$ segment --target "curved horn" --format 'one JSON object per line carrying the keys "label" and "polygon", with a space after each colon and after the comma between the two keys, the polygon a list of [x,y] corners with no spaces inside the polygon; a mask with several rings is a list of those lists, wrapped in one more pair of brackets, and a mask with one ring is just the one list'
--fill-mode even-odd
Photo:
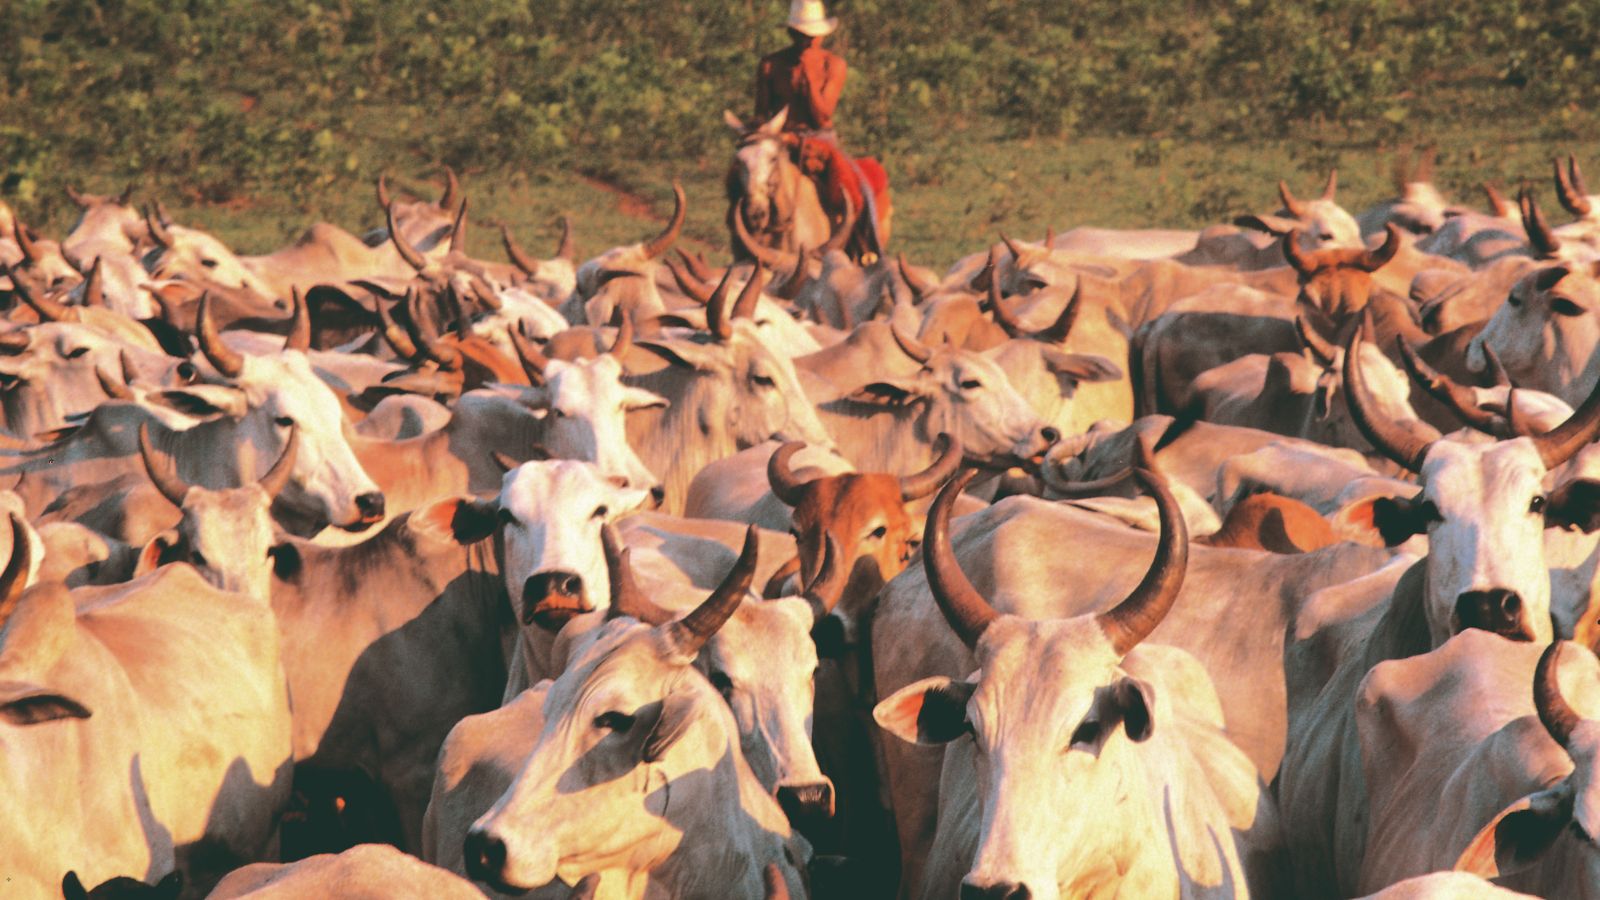
{"label": "curved horn", "polygon": [[920,363],[926,363],[931,358],[933,350],[916,339],[902,332],[898,326],[891,321],[889,329],[896,343],[907,356]]}
{"label": "curved horn", "polygon": [[643,248],[643,253],[646,259],[656,258],[667,251],[679,237],[686,215],[686,199],[683,189],[677,179],[673,179],[672,185],[675,206],[673,214],[666,228],[656,237],[645,244]]}
{"label": "curved horn", "polygon": [[1300,228],[1293,228],[1281,238],[1281,247],[1282,253],[1287,262],[1302,276],[1308,276],[1314,273],[1317,267],[1315,258],[1304,250],[1298,243],[1301,233]]}
{"label": "curved horn", "polygon": [[1561,242],[1554,234],[1538,205],[1531,191],[1525,188],[1519,193],[1519,206],[1525,231],[1532,247],[1543,258],[1554,258],[1561,250]]}
{"label": "curved horn", "polygon": [[443,168],[446,179],[446,187],[437,204],[440,209],[448,210],[456,206],[459,193],[459,182],[456,172],[447,163]]}
{"label": "curved horn", "polygon": [[1294,320],[1295,330],[1303,346],[1311,352],[1323,366],[1331,365],[1338,357],[1338,347],[1322,336],[1308,320],[1303,313],[1297,313]]}
{"label": "curved horn", "polygon": [[722,341],[726,341],[732,337],[732,330],[727,301],[732,268],[730,267],[724,274],[721,280],[708,299],[706,317],[708,331]]}
{"label": "curved horn", "polygon": [[899,253],[897,257],[897,264],[900,276],[912,294],[914,304],[919,304],[937,289],[938,285],[929,283],[915,275],[907,261],[904,253]]}
{"label": "curved horn", "polygon": [[508,258],[516,268],[526,275],[531,277],[536,276],[538,269],[538,263],[528,256],[516,242],[508,226],[502,222],[500,226],[503,247]]}
{"label": "curved horn", "polygon": [[676,252],[689,272],[697,279],[702,282],[710,282],[717,277],[711,268],[699,254],[692,254],[679,248]]}
{"label": "curved horn", "polygon": [[753,317],[757,303],[767,279],[767,273],[758,260],[753,271],[742,290],[732,309],[730,319],[744,318],[748,319]]}
{"label": "curved horn", "polygon": [[1009,337],[1016,338],[1026,337],[1028,333],[1019,320],[1014,317],[1004,306],[1001,300],[999,284],[999,279],[990,277],[987,292],[987,299],[993,319]]}
{"label": "curved horn", "polygon": [[804,498],[802,490],[809,481],[800,479],[792,470],[792,458],[807,445],[801,441],[790,441],[780,446],[769,459],[766,470],[769,486],[777,498],[790,507],[798,506]]}
{"label": "curved horn", "polygon": [[625,356],[633,344],[635,333],[633,316],[626,312],[622,312],[613,343],[606,352],[620,360]]}
{"label": "curved horn", "polygon": [[1056,235],[1053,225],[1047,224],[1043,246],[1046,251],[1053,249]]}
{"label": "curved horn", "polygon": [[666,626],[668,639],[681,654],[688,657],[693,657],[734,613],[750,588],[759,559],[759,545],[758,528],[749,526],[740,556],[723,580],[708,598],[683,618]]}
{"label": "curved horn", "polygon": [[385,172],[380,172],[375,184],[376,198],[380,207],[387,209],[391,204],[391,199],[388,191]]}
{"label": "curved horn", "polygon": [[395,321],[384,300],[380,297],[375,300],[384,338],[399,357],[408,361],[414,360],[418,355],[418,349],[406,333]]}
{"label": "curved horn", "polygon": [[1487,365],[1486,370],[1490,376],[1494,387],[1510,387],[1512,383],[1508,373],[1498,356],[1486,343],[1482,347]]}
{"label": "curved horn", "polygon": [[95,370],[96,378],[107,397],[114,400],[132,400],[136,399],[133,393],[129,387],[97,366]]}
{"label": "curved horn", "polygon": [[1572,214],[1580,217],[1587,216],[1591,210],[1591,204],[1583,187],[1581,175],[1578,171],[1575,157],[1569,154],[1567,161],[1567,167],[1565,170],[1559,157],[1553,160],[1558,201]]}
{"label": "curved horn", "polygon": [[422,356],[452,371],[460,365],[460,352],[454,348],[443,345],[435,335],[428,333],[432,330],[427,328],[422,320],[422,304],[420,294],[414,290],[408,290],[405,301],[408,315],[406,325],[407,334]]}
{"label": "curved horn", "polygon": [[1398,252],[1401,246],[1401,229],[1393,223],[1387,223],[1386,228],[1386,236],[1384,242],[1377,248],[1364,251],[1355,267],[1367,272],[1374,272],[1392,260]]}
{"label": "curved horn", "polygon": [[658,605],[645,594],[633,576],[631,561],[631,549],[627,547],[613,524],[607,523],[602,526],[601,539],[610,587],[610,606],[605,617],[627,616],[653,626],[665,625],[676,618],[675,613]]}
{"label": "curved horn", "polygon": [[1292,194],[1285,180],[1280,180],[1278,184],[1278,190],[1281,202],[1284,208],[1295,218],[1305,218],[1305,206]]}
{"label": "curved horn", "polygon": [[550,360],[530,341],[516,330],[508,326],[507,333],[521,365],[531,384],[538,387],[547,381],[546,371]]}
{"label": "curved horn", "polygon": [[284,344],[284,350],[308,351],[311,347],[312,328],[308,308],[304,297],[298,287],[292,287],[291,292],[292,304],[291,325]]}
{"label": "curved horn", "polygon": [[1438,371],[1421,359],[1405,338],[1397,334],[1395,341],[1403,365],[1413,380],[1470,427],[1486,433],[1494,433],[1494,429],[1498,424],[1497,417],[1492,413],[1479,407],[1471,390]]}
{"label": "curved horn", "polygon": [[66,305],[47,295],[30,288],[18,273],[12,272],[13,291],[25,303],[35,310],[42,322],[54,322],[61,321],[74,322],[79,320],[78,310]]}
{"label": "curved horn", "polygon": [[571,220],[564,214],[561,218],[561,236],[555,252],[555,258],[571,262],[575,260],[576,251]]}
{"label": "curved horn", "polygon": [[24,524],[14,512],[8,515],[12,548],[10,558],[0,576],[0,633],[14,613],[27,586],[28,575],[32,564],[32,546]]}
{"label": "curved horn", "polygon": [[1003,230],[1000,234],[1001,240],[1011,254],[1015,261],[1020,261],[1023,254],[1022,248],[1013,241]]}
{"label": "curved horn", "polygon": [[1334,201],[1338,185],[1338,174],[1336,168],[1331,168],[1321,198],[1328,201]]}
{"label": "curved horn", "polygon": [[1547,469],[1553,469],[1563,464],[1600,434],[1600,382],[1591,393],[1566,421],[1550,431],[1532,438],[1541,458]]}
{"label": "curved horn", "polygon": [[824,543],[821,562],[817,573],[801,594],[813,611],[814,621],[819,620],[830,613],[841,599],[848,582],[848,574],[841,565],[842,553],[837,541],[832,534],[824,532]]}
{"label": "curved horn", "polygon": [[1180,507],[1164,478],[1143,468],[1135,468],[1134,476],[1156,501],[1160,524],[1159,541],[1154,559],[1148,571],[1130,595],[1115,607],[1096,616],[1096,620],[1119,656],[1124,656],[1155,630],[1175,603],[1185,577],[1188,552],[1187,526]]}
{"label": "curved horn", "polygon": [[144,213],[147,229],[152,239],[164,248],[171,248],[174,244],[173,236],[161,219],[154,206],[146,206]]}
{"label": "curved horn", "polygon": [[792,302],[811,281],[808,263],[807,249],[802,243],[798,248],[795,265],[783,282],[774,285],[771,290],[772,295]]}
{"label": "curved horn", "polygon": [[449,246],[449,251],[453,253],[465,253],[466,247],[468,220],[467,221],[468,202],[467,198],[463,197],[453,223]]}
{"label": "curved horn", "polygon": [[844,214],[840,226],[831,234],[829,238],[819,249],[819,253],[825,253],[835,251],[843,251],[856,226],[859,213],[847,192],[844,197]]}
{"label": "curved horn", "polygon": [[675,283],[684,295],[702,306],[707,304],[711,297],[712,289],[704,283],[697,280],[695,276],[676,260],[669,257],[664,262]]}
{"label": "curved horn", "polygon": [[218,372],[229,378],[238,378],[244,367],[244,358],[241,353],[225,344],[221,339],[210,311],[210,294],[202,294],[198,307],[196,323],[196,334],[200,351]]}
{"label": "curved horn", "polygon": [[1492,215],[1498,218],[1509,218],[1511,211],[1510,203],[1498,189],[1492,184],[1485,182],[1480,185],[1484,193]]}
{"label": "curved horn", "polygon": [[1074,292],[1055,322],[1046,328],[1031,335],[1033,339],[1043,342],[1061,344],[1065,343],[1071,333],[1079,314],[1081,306],[1082,280],[1081,275],[1075,285]]}
{"label": "curved horn", "polygon": [[154,446],[149,433],[149,423],[141,423],[138,434],[140,456],[145,470],[152,483],[165,498],[175,506],[182,508],[185,497],[192,487],[178,475],[175,462],[171,456],[157,450]]}
{"label": "curved horn", "polygon": [[988,627],[999,615],[974,587],[961,569],[951,545],[949,534],[949,519],[956,499],[977,474],[977,469],[964,469],[944,486],[929,510],[925,528],[924,563],[930,589],[947,622],[967,647],[974,648]]}
{"label": "curved horn", "polygon": [[424,271],[427,267],[427,261],[424,256],[411,245],[400,233],[396,223],[393,203],[386,208],[386,222],[390,239],[399,254],[405,262],[418,272]]}
{"label": "curved horn", "polygon": [[295,464],[300,436],[298,424],[292,424],[285,446],[278,459],[271,468],[257,483],[264,491],[269,499],[275,499],[287,484]]}
{"label": "curved horn", "polygon": [[83,296],[83,306],[105,308],[103,267],[102,258],[97,256],[94,261],[85,281]]}
{"label": "curved horn", "polygon": [[1412,472],[1419,472],[1431,442],[1412,430],[1400,428],[1390,421],[1378,417],[1371,408],[1363,368],[1358,364],[1362,339],[1360,329],[1355,329],[1346,344],[1342,375],[1347,403],[1353,420],[1363,435],[1381,453]]}
{"label": "curved horn", "polygon": [[742,206],[730,208],[729,219],[736,240],[745,254],[773,269],[787,268],[790,264],[790,255],[765,246],[752,236],[744,222]]}
{"label": "curved horn", "polygon": [[955,473],[964,458],[961,443],[948,433],[940,432],[932,447],[936,459],[925,469],[899,478],[901,497],[903,501],[917,500],[934,492]]}
{"label": "curved horn", "polygon": [[996,253],[991,245],[985,264],[969,282],[968,286],[971,291],[987,291],[990,284],[995,279]]}
{"label": "curved horn", "polygon": [[20,219],[13,219],[13,230],[15,239],[26,261],[31,264],[39,262],[41,256],[41,252],[35,243],[35,239],[30,230]]}
{"label": "curved horn", "polygon": [[1574,731],[1581,721],[1580,717],[1564,698],[1558,679],[1558,662],[1563,641],[1558,639],[1549,645],[1542,654],[1536,666],[1533,682],[1534,703],[1540,721],[1553,739],[1564,748],[1568,748]]}

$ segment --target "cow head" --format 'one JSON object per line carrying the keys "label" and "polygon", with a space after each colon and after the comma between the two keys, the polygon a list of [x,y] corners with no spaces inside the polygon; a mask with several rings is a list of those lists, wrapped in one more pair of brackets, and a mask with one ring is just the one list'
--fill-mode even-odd
{"label": "cow head", "polygon": [[962,896],[1055,898],[1060,875],[1100,867],[1116,834],[1091,817],[1059,816],[1055,811],[1118,804],[1135,774],[1130,768],[1135,743],[1147,741],[1170,712],[1148,684],[1123,670],[1122,659],[1159,624],[1177,598],[1187,563],[1187,532],[1179,506],[1160,477],[1138,468],[1135,476],[1158,501],[1161,535],[1154,563],[1133,593],[1110,611],[1059,620],[1036,621],[996,612],[964,576],[949,542],[948,520],[955,500],[975,473],[967,471],[947,484],[929,512],[925,561],[931,591],[947,621],[973,653],[979,669],[975,682],[930,677],[899,690],[876,706],[873,716],[884,729],[907,742],[936,746],[969,736],[974,741],[982,820],[974,866],[963,881]]}
{"label": "cow head", "polygon": [[1492,351],[1518,385],[1551,393],[1572,404],[1579,403],[1600,376],[1596,368],[1600,364],[1600,320],[1600,265],[1561,264],[1534,270],[1521,278],[1478,336],[1468,346],[1468,366],[1476,372],[1489,368],[1487,356]]}
{"label": "cow head", "polygon": [[1543,530],[1552,525],[1575,526],[1590,532],[1600,525],[1596,512],[1600,484],[1581,478],[1548,492],[1543,484],[1549,472],[1565,463],[1600,432],[1600,388],[1567,421],[1550,432],[1481,444],[1443,438],[1419,422],[1399,424],[1374,410],[1360,366],[1351,364],[1363,345],[1358,331],[1345,349],[1344,380],[1351,416],[1377,450],[1418,475],[1423,490],[1410,500],[1379,498],[1372,503],[1372,522],[1389,544],[1398,544],[1414,534],[1427,534],[1425,614],[1435,646],[1466,627],[1477,627],[1519,640],[1550,640],[1550,581],[1544,558]]}
{"label": "cow head", "polygon": [[890,326],[900,348],[922,367],[909,377],[867,383],[847,398],[880,409],[914,417],[921,435],[951,434],[970,458],[1008,463],[1031,460],[1044,453],[1061,438],[1058,430],[1043,423],[1006,377],[1005,372],[987,355],[949,346],[929,348]]}
{"label": "cow head", "polygon": [[1283,236],[1281,245],[1284,256],[1297,273],[1300,286],[1299,301],[1310,305],[1336,321],[1342,320],[1365,309],[1372,289],[1372,274],[1393,259],[1401,245],[1400,228],[1392,223],[1386,226],[1386,238],[1379,247],[1370,250],[1341,247],[1313,251],[1304,249],[1298,227]]}
{"label": "cow head", "polygon": [[82,280],[82,275],[64,256],[59,243],[38,237],[31,229],[17,219],[12,224],[11,232],[23,256],[11,274],[14,279],[25,279],[41,289],[52,290],[64,289]]}
{"label": "cow head", "polygon": [[243,260],[217,238],[203,231],[164,223],[156,212],[147,209],[146,222],[149,234],[157,247],[145,258],[145,267],[154,279],[176,279],[228,289],[233,296],[250,298],[263,310],[275,309],[276,291],[244,264]]}
{"label": "cow head", "polygon": [[0,335],[0,399],[7,431],[26,437],[64,426],[69,415],[86,412],[109,398],[121,395],[119,373],[126,377],[128,358],[153,359],[143,351],[133,350],[93,328],[73,322],[49,322]]}
{"label": "cow head", "polygon": [[852,473],[801,480],[790,466],[793,458],[805,445],[795,441],[781,446],[770,459],[767,470],[769,484],[775,496],[793,508],[792,519],[801,572],[808,577],[819,571],[830,539],[842,550],[838,562],[847,579],[839,612],[852,625],[866,603],[875,598],[886,583],[906,567],[921,538],[906,505],[929,496],[956,471],[964,455],[961,444],[942,433],[934,444],[936,459],[927,469],[905,476],[876,473]]}
{"label": "cow head", "polygon": [[504,577],[507,592],[520,623],[555,632],[577,615],[604,608],[609,596],[609,579],[599,538],[602,526],[645,503],[651,497],[648,489],[622,487],[593,464],[566,459],[528,462],[508,471],[503,477],[499,500],[499,515],[504,548]]}
{"label": "cow head", "polygon": [[130,183],[121,195],[97,195],[80,193],[68,186],[68,196],[82,212],[62,243],[63,254],[76,266],[86,267],[93,257],[113,250],[132,255],[140,245],[149,242],[149,230],[142,215],[129,202],[133,187]]}
{"label": "cow head", "polygon": [[1334,247],[1363,248],[1360,228],[1355,219],[1336,202],[1337,170],[1331,171],[1321,196],[1308,200],[1295,197],[1285,181],[1279,181],[1278,188],[1283,215],[1249,215],[1235,219],[1235,224],[1281,237],[1293,231],[1299,230],[1298,242],[1303,249],[1312,250]]}
{"label": "cow head", "polygon": [[142,572],[171,562],[184,561],[195,567],[205,579],[221,590],[243,594],[267,603],[270,599],[271,564],[269,558],[275,535],[270,512],[271,503],[288,482],[298,450],[299,427],[291,427],[282,455],[258,482],[231,489],[216,490],[192,486],[181,479],[171,457],[154,446],[147,423],[139,431],[140,454],[146,472],[159,491],[182,512],[175,533],[154,537],[141,555],[138,568]]}
{"label": "cow head", "polygon": [[[686,214],[686,197],[680,184],[675,179],[672,185],[675,205],[672,217],[660,233],[644,242],[615,247],[581,265],[576,272],[577,296],[585,298],[594,296],[605,283],[606,272],[619,273],[624,272],[653,275],[659,260],[676,241],[681,233]],[[646,278],[651,285],[649,292],[654,295],[653,280]]]}
{"label": "cow head", "polygon": [[[1545,789],[1519,799],[1483,828],[1459,858],[1454,868],[1488,878],[1509,876],[1532,867],[1564,836],[1582,843],[1586,877],[1577,880],[1590,885],[1600,884],[1600,719],[1582,715],[1564,697],[1557,666],[1564,642],[1556,641],[1543,652],[1535,671],[1533,689],[1536,712],[1546,731],[1570,758],[1574,769],[1566,777]],[[1597,684],[1594,657],[1586,651],[1577,650],[1584,658],[1585,695],[1592,698]]]}
{"label": "cow head", "polygon": [[782,214],[776,205],[782,169],[788,158],[788,150],[781,138],[788,111],[787,106],[766,122],[752,127],[747,125],[730,112],[724,111],[724,121],[737,136],[739,141],[729,176],[730,201],[739,202],[748,227],[758,233],[765,231],[770,223]]}
{"label": "cow head", "polygon": [[737,795],[733,781],[749,772],[737,749],[737,734],[732,715],[714,687],[694,668],[696,657],[739,606],[750,586],[755,570],[754,533],[735,567],[707,600],[683,618],[652,626],[627,617],[613,618],[596,630],[550,687],[543,706],[544,725],[528,758],[508,790],[469,830],[464,847],[468,875],[504,891],[521,892],[559,879],[571,883],[608,867],[645,872],[672,852],[685,834],[675,822],[707,811],[708,794],[719,789]]}

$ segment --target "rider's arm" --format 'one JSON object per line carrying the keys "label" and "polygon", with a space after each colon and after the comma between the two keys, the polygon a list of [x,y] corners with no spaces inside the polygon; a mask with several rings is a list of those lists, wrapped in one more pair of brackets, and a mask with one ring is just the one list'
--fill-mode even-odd
{"label": "rider's arm", "polygon": [[755,116],[758,121],[764,121],[774,115],[775,111],[771,108],[773,103],[771,84],[774,66],[770,59],[762,59],[758,64],[755,95]]}
{"label": "rider's arm", "polygon": [[847,67],[843,59],[833,54],[818,50],[819,57],[816,61],[803,60],[806,74],[805,83],[809,103],[819,128],[825,130],[832,128],[833,113],[843,89],[847,74]]}

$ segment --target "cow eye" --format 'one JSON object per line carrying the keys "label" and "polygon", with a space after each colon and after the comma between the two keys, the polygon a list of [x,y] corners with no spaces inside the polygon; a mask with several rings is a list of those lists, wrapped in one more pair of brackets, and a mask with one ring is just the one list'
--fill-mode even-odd
{"label": "cow eye", "polygon": [[712,671],[708,679],[714,688],[726,699],[730,696],[733,688],[732,682],[728,675],[721,671]]}
{"label": "cow eye", "polygon": [[975,379],[967,379],[960,382],[960,387],[964,390],[975,390],[981,387],[981,382]]}
{"label": "cow eye", "polygon": [[1093,720],[1084,720],[1075,730],[1071,738],[1071,744],[1075,746],[1079,745],[1090,746],[1096,744],[1099,740],[1102,730],[1100,722]]}
{"label": "cow eye", "polygon": [[291,417],[287,416],[279,416],[274,419],[275,424],[281,427],[291,427],[295,424],[295,420]]}
{"label": "cow eye", "polygon": [[1512,293],[1507,295],[1506,302],[1507,304],[1513,307],[1520,307],[1522,303],[1521,299],[1514,293]]}
{"label": "cow eye", "polygon": [[1546,496],[1541,495],[1532,497],[1529,508],[1530,513],[1537,515],[1541,514],[1545,511],[1548,502]]}
{"label": "cow eye", "polygon": [[596,716],[594,723],[597,728],[621,733],[625,733],[631,729],[636,717],[615,711],[609,711]]}
{"label": "cow eye", "polygon": [[775,387],[775,380],[767,375],[759,374],[753,374],[752,379],[757,385],[768,388]]}
{"label": "cow eye", "polygon": [[1557,296],[1550,299],[1551,310],[1556,314],[1568,317],[1575,317],[1583,314],[1584,310],[1580,305],[1568,298]]}
{"label": "cow eye", "polygon": [[200,551],[190,551],[190,564],[196,567],[203,568],[207,566],[207,562],[206,558]]}
{"label": "cow eye", "polygon": [[89,352],[89,347],[77,347],[70,350],[65,353],[65,358],[70,359],[76,359],[81,357]]}
{"label": "cow eye", "polygon": [[886,526],[880,525],[870,533],[871,538],[880,539],[885,537],[887,533],[887,529]]}
{"label": "cow eye", "polygon": [[216,260],[205,258],[200,261],[202,265],[207,268],[214,268],[219,264]]}
{"label": "cow eye", "polygon": [[600,519],[606,517],[609,512],[609,507],[606,505],[599,505],[594,511],[592,515],[593,518]]}
{"label": "cow eye", "polygon": [[564,411],[557,407],[552,406],[549,410],[550,415],[555,418],[560,418],[566,415]]}

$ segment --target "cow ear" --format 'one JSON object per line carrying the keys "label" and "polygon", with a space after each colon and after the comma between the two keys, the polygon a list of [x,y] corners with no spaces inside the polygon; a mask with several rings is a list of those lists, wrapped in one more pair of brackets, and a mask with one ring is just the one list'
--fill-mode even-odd
{"label": "cow ear", "polygon": [[498,506],[494,501],[479,501],[456,497],[438,501],[411,513],[410,528],[436,539],[447,538],[461,544],[471,544],[491,537],[498,524],[497,516]]}
{"label": "cow ear", "polygon": [[64,900],[87,900],[89,894],[75,871],[69,871],[62,880],[61,889]]}
{"label": "cow ear", "polygon": [[1297,221],[1273,215],[1259,215],[1252,214],[1236,217],[1231,223],[1241,228],[1263,232],[1279,237],[1289,233],[1300,225]]}
{"label": "cow ear", "polygon": [[153,890],[152,896],[153,900],[177,900],[182,891],[184,880],[181,871],[173,871],[159,881]]}
{"label": "cow ear", "polygon": [[178,548],[179,538],[176,532],[170,530],[154,536],[140,552],[134,568],[133,577],[138,578],[153,572],[162,566],[179,560]]}
{"label": "cow ear", "polygon": [[1397,546],[1411,537],[1425,532],[1429,524],[1440,520],[1440,513],[1431,501],[1388,497],[1379,497],[1372,501],[1372,523],[1388,546]]}
{"label": "cow ear", "polygon": [[1564,782],[1553,788],[1523,797],[1500,813],[1480,831],[1457,860],[1454,868],[1488,879],[1516,873],[1535,863],[1553,844],[1573,819],[1574,795],[1570,783]]}
{"label": "cow ear", "polygon": [[716,367],[715,359],[698,345],[686,342],[675,342],[670,345],[653,341],[636,341],[634,346],[657,356],[675,366],[697,370],[710,370]]}
{"label": "cow ear", "polygon": [[1569,529],[1580,529],[1586,533],[1591,533],[1600,528],[1600,481],[1585,478],[1570,481],[1562,485],[1553,492],[1546,507],[1546,521],[1548,526]]}
{"label": "cow ear", "polygon": [[653,392],[640,388],[629,387],[624,390],[622,407],[626,411],[635,411],[656,408],[667,408],[670,404],[668,400]]}
{"label": "cow ear", "polygon": [[69,718],[88,719],[92,713],[79,702],[63,694],[57,693],[35,684],[23,682],[0,682],[0,721],[17,726],[34,725]]}
{"label": "cow ear", "polygon": [[1140,742],[1147,740],[1153,732],[1153,713],[1155,702],[1153,686],[1144,680],[1125,676],[1110,686],[1105,698],[1104,721],[1109,723],[1116,719],[1120,719],[1130,740]]}
{"label": "cow ear", "polygon": [[1054,374],[1067,376],[1081,382],[1099,382],[1114,381],[1122,378],[1122,370],[1114,362],[1101,355],[1068,353],[1052,348],[1046,348],[1042,355],[1046,365]]}
{"label": "cow ear", "polygon": [[686,691],[675,691],[667,695],[661,702],[660,711],[641,745],[641,760],[646,763],[658,762],[665,754],[687,731],[693,719],[694,696]]}
{"label": "cow ear", "polygon": [[958,682],[946,677],[931,677],[913,683],[899,690],[878,704],[873,711],[874,719],[884,730],[909,743],[932,746],[948,743],[970,732],[965,709],[976,687],[971,682]]}
{"label": "cow ear", "polygon": [[171,389],[148,395],[150,399],[183,413],[196,416],[228,415],[235,418],[242,417],[247,411],[247,401],[243,392],[236,389],[213,385],[198,385],[185,389]]}
{"label": "cow ear", "polygon": [[882,381],[867,383],[845,398],[851,401],[889,407],[908,405],[923,399],[923,394],[914,380],[903,380],[896,382]]}
{"label": "cow ear", "polygon": [[810,633],[819,659],[843,659],[847,653],[847,645],[843,621],[834,615],[824,615],[817,620]]}
{"label": "cow ear", "polygon": [[303,559],[297,546],[292,542],[285,541],[269,548],[268,553],[273,562],[274,577],[284,581],[294,581],[303,569]]}

